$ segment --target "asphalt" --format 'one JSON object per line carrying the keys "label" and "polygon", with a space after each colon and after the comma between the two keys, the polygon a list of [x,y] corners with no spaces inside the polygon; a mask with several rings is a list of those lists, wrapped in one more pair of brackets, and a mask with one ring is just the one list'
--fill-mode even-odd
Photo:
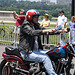
{"label": "asphalt", "polygon": [[[0,64],[3,59],[2,55],[2,51],[3,53],[5,51],[5,47],[6,47],[8,46],[0,45]],[[75,66],[74,65],[74,69],[71,70],[72,75],[73,75],[73,74],[75,70]],[[75,63],[75,57],[73,60],[73,63]]]}

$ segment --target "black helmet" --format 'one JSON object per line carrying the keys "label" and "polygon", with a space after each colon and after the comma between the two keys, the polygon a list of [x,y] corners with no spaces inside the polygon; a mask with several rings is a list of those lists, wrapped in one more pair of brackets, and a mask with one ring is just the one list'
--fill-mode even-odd
{"label": "black helmet", "polygon": [[62,10],[59,12],[64,14],[64,11]]}

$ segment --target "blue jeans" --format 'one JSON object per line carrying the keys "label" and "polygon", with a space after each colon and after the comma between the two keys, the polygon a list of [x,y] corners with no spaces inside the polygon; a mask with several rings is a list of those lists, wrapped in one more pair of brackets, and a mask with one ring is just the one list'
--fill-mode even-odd
{"label": "blue jeans", "polygon": [[[48,52],[45,50],[38,49],[40,50],[36,51],[38,50],[33,50],[33,52],[29,54],[27,54],[27,56],[25,60],[30,61],[43,62],[44,66],[46,70],[49,75],[57,75],[54,70],[50,59],[48,55],[44,53]],[[22,57],[23,59],[24,57],[24,51],[21,51],[20,53]]]}

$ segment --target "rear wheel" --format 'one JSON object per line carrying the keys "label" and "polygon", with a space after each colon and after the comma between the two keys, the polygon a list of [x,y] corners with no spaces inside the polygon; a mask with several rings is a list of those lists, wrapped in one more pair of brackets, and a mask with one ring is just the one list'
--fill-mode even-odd
{"label": "rear wheel", "polygon": [[10,68],[11,67],[7,66],[7,61],[5,60],[3,60],[0,65],[0,75],[10,75],[11,71],[10,73]]}
{"label": "rear wheel", "polygon": [[[21,71],[15,70],[15,66],[16,67],[13,63],[12,65],[11,62],[7,62],[6,60],[3,60],[0,65],[0,75],[31,75],[29,74],[25,74]],[[14,67],[11,66],[14,65]]]}
{"label": "rear wheel", "polygon": [[6,60],[3,60],[0,65],[0,75],[20,75],[22,74],[14,73],[12,68]]}

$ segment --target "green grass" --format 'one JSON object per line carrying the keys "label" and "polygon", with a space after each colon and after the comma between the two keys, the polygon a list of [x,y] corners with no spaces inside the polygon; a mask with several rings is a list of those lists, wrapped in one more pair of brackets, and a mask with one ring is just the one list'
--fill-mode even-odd
{"label": "green grass", "polygon": [[12,42],[8,42],[0,41],[0,43],[8,43],[8,44]]}
{"label": "green grass", "polygon": [[[16,27],[16,24],[14,23],[8,23],[4,22],[5,25],[15,25]],[[2,24],[1,22],[0,24]]]}

